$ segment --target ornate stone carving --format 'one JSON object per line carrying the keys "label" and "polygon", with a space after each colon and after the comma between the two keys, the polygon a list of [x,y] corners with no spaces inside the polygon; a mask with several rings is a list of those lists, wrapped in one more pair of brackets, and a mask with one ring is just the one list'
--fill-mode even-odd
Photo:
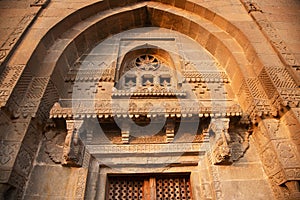
{"label": "ornate stone carving", "polygon": [[238,129],[233,130],[229,132],[231,140],[230,139],[229,146],[231,150],[231,159],[232,161],[236,161],[243,157],[245,153],[249,147],[249,137],[251,133],[251,131],[237,128]]}
{"label": "ornate stone carving", "polygon": [[9,97],[13,88],[18,80],[22,72],[25,67],[24,65],[16,65],[12,66],[6,66],[4,70],[0,76],[0,107],[4,106]]}
{"label": "ornate stone carving", "polygon": [[[87,147],[92,155],[97,153],[107,155],[111,155],[116,154],[121,152],[125,154],[142,153],[180,153],[185,152],[189,153],[198,152],[200,151],[203,144],[201,143],[172,143],[168,144],[143,144],[137,145],[133,144],[125,145],[87,145]],[[203,153],[204,149],[200,152]]]}
{"label": "ornate stone carving", "polygon": [[228,143],[231,139],[230,140],[230,135],[228,134],[229,124],[229,119],[227,118],[213,118],[211,121],[210,128],[213,133],[214,133],[212,147],[212,160],[213,164],[221,164],[231,162],[230,157],[231,159],[231,150],[228,144]]}
{"label": "ornate stone carving", "polygon": [[1,141],[3,142],[0,142],[0,162],[1,166],[13,165],[11,164],[14,164],[10,161],[13,161],[17,153],[17,151],[19,147],[19,145],[17,144],[5,142]]}
{"label": "ornate stone carving", "polygon": [[157,70],[160,66],[160,62],[155,56],[148,54],[144,54],[146,55],[141,55],[134,60],[134,64],[138,69],[148,71]]}
{"label": "ornate stone carving", "polygon": [[82,120],[66,120],[67,128],[67,133],[64,144],[63,151],[63,165],[68,166],[81,167],[82,165],[85,148],[80,138],[79,137],[79,130],[83,122]]}
{"label": "ornate stone carving", "polygon": [[153,86],[139,86],[135,88],[127,90],[118,90],[114,88],[112,96],[114,97],[123,96],[127,96],[131,97],[138,96],[173,96],[182,97],[186,96],[186,90],[173,88],[167,86],[155,85]]}
{"label": "ornate stone carving", "polygon": [[55,127],[47,128],[44,134],[45,138],[45,151],[49,156],[49,157],[54,163],[58,164],[62,163],[64,143],[65,142],[66,132],[57,130],[56,129]]}
{"label": "ornate stone carving", "polygon": [[[84,107],[81,101],[76,102],[75,100],[65,100],[67,101],[62,100],[58,103],[55,103],[50,112],[50,118],[69,118],[74,116],[83,118],[86,117],[100,118],[104,117],[106,118],[110,116],[125,117],[130,117],[136,115],[164,115],[173,115],[186,117],[192,115],[196,115],[201,117],[205,116],[205,117],[218,115],[223,116],[239,116],[242,114],[242,110],[240,106],[233,101],[228,100],[226,103],[226,107],[224,107],[224,102],[215,100],[213,107],[211,102],[198,102],[191,100],[180,100],[180,103],[178,100],[168,99],[168,101],[156,101],[156,106],[149,106],[149,103],[147,99],[139,99],[132,103],[125,99],[117,99],[112,101],[108,100],[89,101],[85,101],[86,105],[94,105],[89,107]],[[79,104],[82,106],[76,106],[72,108],[68,107],[74,103],[73,105]],[[128,105],[129,103],[129,108],[123,105]],[[59,104],[61,103],[64,107]]]}
{"label": "ornate stone carving", "polygon": [[59,97],[58,91],[50,79],[46,88],[44,95],[41,100],[38,111],[36,117],[41,119],[45,120],[49,118],[49,112],[51,109],[54,103],[58,101]]}
{"label": "ornate stone carving", "polygon": [[18,155],[16,159],[15,169],[24,176],[27,177],[29,173],[32,166],[33,161],[34,157],[34,156],[33,152],[29,152],[31,151],[23,145],[22,145],[18,153]]}
{"label": "ornate stone carving", "polygon": [[[285,124],[286,116],[284,116],[281,120],[275,119],[264,119],[258,126],[259,130],[255,134],[255,140],[262,140],[259,145],[262,151],[261,153],[261,157],[265,172],[269,177],[271,181],[273,191],[275,195],[278,199],[295,199],[294,196],[299,196],[299,191],[295,192],[297,187],[290,182],[296,181],[300,179],[300,174],[299,153],[296,146],[291,142],[289,136],[287,135],[289,131]],[[289,117],[290,111],[287,115],[288,119]]]}
{"label": "ornate stone carving", "polygon": [[9,36],[5,42],[1,45],[0,49],[1,53],[0,65],[2,68],[2,63],[4,63],[4,62],[9,55],[12,50],[16,45],[19,40],[19,39],[24,33],[27,28],[32,21],[36,14],[37,13],[31,13],[24,15],[22,19],[20,21],[17,26],[14,30]]}
{"label": "ornate stone carving", "polygon": [[[106,63],[102,63],[98,65],[98,67],[97,69],[95,65],[93,68],[89,67],[88,69],[83,68],[82,70],[81,68],[77,69],[77,67],[70,70],[66,76],[65,79],[66,82],[96,82],[100,81],[109,82],[113,82],[115,77],[115,68],[113,65],[109,66],[108,67]],[[74,64],[79,66],[83,63],[79,62],[76,62],[78,63]],[[91,63],[89,64],[96,65],[92,63]]]}
{"label": "ornate stone carving", "polygon": [[[31,117],[35,117],[37,113],[40,103],[40,102],[47,87],[47,85],[49,81],[49,77],[36,77],[29,80],[28,79],[25,75],[24,75],[23,79],[19,85],[15,88],[15,90],[12,95],[10,102],[9,110],[12,112],[14,118],[18,118],[21,116],[25,118],[29,116]],[[25,90],[26,92],[23,91]]]}
{"label": "ornate stone carving", "polygon": [[77,181],[76,187],[76,191],[75,193],[76,195],[76,200],[77,198],[80,199],[84,199],[85,194],[84,196],[86,185],[87,173],[87,169],[81,168],[80,170],[79,168]]}
{"label": "ornate stone carving", "polygon": [[[265,14],[261,14],[251,13],[257,23],[261,28],[264,34],[269,38],[271,43],[275,49],[279,54],[284,62],[291,67],[295,66],[295,67],[300,65],[299,63],[291,51],[290,51],[285,42],[280,36],[277,32],[273,25],[267,18]],[[252,12],[252,9],[260,11],[260,9],[255,2],[251,1],[251,3],[250,3],[247,1],[242,1],[249,13]],[[297,70],[297,69],[298,68],[294,69]],[[250,4],[252,5],[251,7]]]}

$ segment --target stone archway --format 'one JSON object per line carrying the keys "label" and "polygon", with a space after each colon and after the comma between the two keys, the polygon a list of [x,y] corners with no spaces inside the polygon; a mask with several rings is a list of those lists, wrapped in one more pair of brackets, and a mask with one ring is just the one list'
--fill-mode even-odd
{"label": "stone archway", "polygon": [[[277,115],[279,105],[297,106],[297,102],[283,92],[292,92],[288,90],[281,92],[277,87],[282,83],[269,78],[272,76],[278,76],[277,71],[287,79],[289,84],[292,88],[297,87],[293,79],[282,66],[277,66],[275,72],[273,67],[263,67],[265,61],[256,54],[252,44],[245,35],[231,23],[219,15],[206,8],[190,2],[177,1],[171,5],[155,2],[147,2],[137,3],[133,2],[132,6],[121,5],[113,1],[104,1],[83,8],[73,13],[51,29],[30,53],[31,57],[26,62],[27,66],[17,64],[18,52],[12,59],[13,66],[7,68],[7,70],[24,71],[22,76],[16,86],[11,88],[12,93],[4,102],[8,101],[5,108],[18,125],[24,127],[24,132],[19,134],[23,136],[34,135],[39,129],[39,119],[44,120],[53,104],[59,97],[64,95],[65,91],[59,86],[63,81],[62,76],[67,70],[66,66],[71,65],[86,50],[109,35],[114,34],[135,27],[150,25],[172,29],[184,33],[197,41],[216,57],[228,74],[233,84],[235,92],[243,109],[244,113],[250,116],[252,121],[256,123],[257,117]],[[20,170],[17,161],[14,167],[14,171],[22,171],[11,176],[10,180],[15,187],[21,188],[29,173],[31,167],[26,167]],[[27,147],[19,142],[16,146],[16,152],[20,152],[17,160],[21,157],[26,157],[20,154]],[[101,27],[109,25],[113,25],[105,32],[99,31]],[[33,159],[33,155],[26,150],[29,164]],[[29,84],[25,92],[20,92],[23,84]],[[66,25],[70,28],[66,31],[59,30]],[[91,15],[102,10],[101,16]],[[15,179],[22,179],[21,184],[17,185]],[[24,38],[24,43],[33,36],[29,34],[28,38]],[[116,19],[119,23],[110,23]],[[33,81],[28,81],[27,77],[31,77]],[[24,98],[19,98],[20,94],[24,94]],[[126,23],[121,22],[120,19],[125,19]],[[31,96],[27,93],[36,94]],[[94,11],[88,13],[89,9]],[[82,21],[78,20],[80,15]],[[31,116],[37,118],[32,120]],[[5,119],[7,114],[3,114]],[[182,27],[187,25],[189,28]],[[47,95],[51,93],[56,95]],[[12,160],[16,159],[17,155]]]}

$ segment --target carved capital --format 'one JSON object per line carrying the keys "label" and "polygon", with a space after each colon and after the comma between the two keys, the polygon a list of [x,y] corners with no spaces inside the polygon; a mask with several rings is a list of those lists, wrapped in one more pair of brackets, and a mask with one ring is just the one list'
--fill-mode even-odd
{"label": "carved capital", "polygon": [[80,138],[79,137],[79,129],[81,126],[83,122],[82,120],[66,120],[67,130],[67,134],[65,140],[63,151],[63,165],[68,166],[77,167],[81,167],[82,165],[83,158],[85,149],[83,144]]}

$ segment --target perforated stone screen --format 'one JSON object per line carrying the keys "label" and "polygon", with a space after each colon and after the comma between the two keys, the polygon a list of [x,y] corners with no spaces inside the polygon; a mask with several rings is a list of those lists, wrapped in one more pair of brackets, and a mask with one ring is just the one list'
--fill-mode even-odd
{"label": "perforated stone screen", "polygon": [[135,199],[144,200],[185,200],[192,199],[191,197],[190,178],[188,174],[153,174],[151,175],[147,175],[141,176],[133,175],[109,176],[108,181],[106,200],[110,200],[137,200]]}

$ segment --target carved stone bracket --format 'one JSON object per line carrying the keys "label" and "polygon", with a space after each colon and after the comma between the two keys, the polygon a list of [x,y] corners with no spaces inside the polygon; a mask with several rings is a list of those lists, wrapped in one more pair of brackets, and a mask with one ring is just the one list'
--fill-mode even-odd
{"label": "carved stone bracket", "polygon": [[82,165],[84,154],[85,148],[82,141],[80,140],[79,135],[79,129],[81,126],[83,122],[82,120],[66,120],[67,129],[67,133],[64,145],[63,152],[63,163],[62,163],[64,166],[81,167]]}
{"label": "carved stone bracket", "polygon": [[174,136],[175,122],[173,119],[169,119],[167,120],[166,129],[166,142],[169,143],[173,141],[174,140]]}
{"label": "carved stone bracket", "polygon": [[129,133],[129,129],[123,129],[122,127],[121,134],[122,138],[122,142],[125,144],[129,143],[129,138],[130,134]]}
{"label": "carved stone bracket", "polygon": [[212,155],[211,153],[213,165],[214,164],[222,164],[226,163],[231,162],[231,150],[228,144],[230,140],[230,136],[228,133],[229,125],[229,121],[231,121],[227,118],[213,118],[211,121],[210,128],[211,130],[214,134],[214,138],[212,144]]}

